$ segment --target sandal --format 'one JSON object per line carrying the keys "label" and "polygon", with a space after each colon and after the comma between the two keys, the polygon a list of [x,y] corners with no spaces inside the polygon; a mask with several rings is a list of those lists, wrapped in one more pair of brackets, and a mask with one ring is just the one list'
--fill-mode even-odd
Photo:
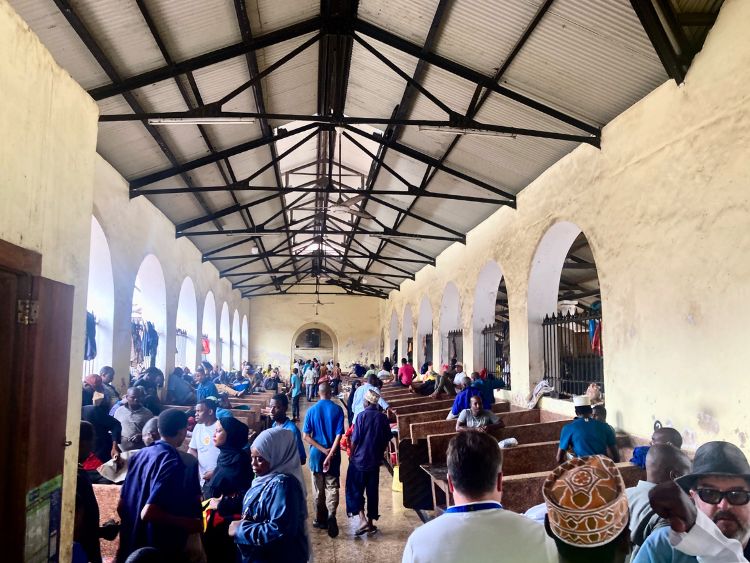
{"label": "sandal", "polygon": [[355,536],[360,536],[366,533],[370,533],[370,528],[369,524],[365,524],[359,528],[355,531]]}
{"label": "sandal", "polygon": [[367,535],[370,537],[376,534],[379,530],[374,524],[373,526],[369,527],[368,526]]}

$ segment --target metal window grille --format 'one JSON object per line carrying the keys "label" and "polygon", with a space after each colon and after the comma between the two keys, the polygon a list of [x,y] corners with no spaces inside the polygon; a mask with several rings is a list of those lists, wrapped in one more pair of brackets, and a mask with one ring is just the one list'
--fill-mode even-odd
{"label": "metal window grille", "polygon": [[423,349],[422,361],[433,361],[433,338],[432,334],[422,335],[422,351]]}
{"label": "metal window grille", "polygon": [[447,336],[448,352],[448,356],[449,364],[455,358],[458,364],[463,362],[463,329],[456,330],[449,331]]}
{"label": "metal window grille", "polygon": [[509,323],[505,320],[486,327],[482,330],[484,358],[484,366],[488,373],[493,373],[495,378],[504,380],[506,390],[511,388],[511,381],[509,339]]}
{"label": "metal window grille", "polygon": [[602,346],[601,341],[601,311],[591,311],[573,315],[560,313],[546,316],[543,322],[545,377],[561,397],[568,397],[585,393],[590,383],[598,383],[604,391]]}

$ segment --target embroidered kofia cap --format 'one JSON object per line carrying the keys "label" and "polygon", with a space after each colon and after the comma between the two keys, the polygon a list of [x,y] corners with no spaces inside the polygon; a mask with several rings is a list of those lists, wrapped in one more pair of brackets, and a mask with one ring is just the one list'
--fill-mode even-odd
{"label": "embroidered kofia cap", "polygon": [[591,406],[591,401],[589,397],[585,395],[581,395],[579,396],[575,396],[573,399],[573,403],[575,407],[587,406]]}
{"label": "embroidered kofia cap", "polygon": [[368,403],[373,404],[377,404],[381,398],[379,394],[375,391],[373,389],[369,389],[366,393],[364,398]]}
{"label": "embroidered kofia cap", "polygon": [[548,511],[550,527],[555,536],[563,542],[576,547],[596,547],[607,544],[616,538],[628,525],[629,513],[624,481],[618,469],[610,459],[599,455],[571,459],[558,467],[547,477],[543,486],[543,493]]}

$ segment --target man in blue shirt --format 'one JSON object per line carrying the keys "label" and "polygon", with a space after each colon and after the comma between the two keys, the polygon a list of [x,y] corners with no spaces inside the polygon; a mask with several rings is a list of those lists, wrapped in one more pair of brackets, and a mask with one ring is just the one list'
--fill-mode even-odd
{"label": "man in blue shirt", "polygon": [[475,388],[479,390],[483,405],[484,408],[489,409],[495,402],[493,390],[489,384],[481,379],[479,373],[475,371],[471,373],[471,387]]}
{"label": "man in blue shirt", "polygon": [[273,427],[279,426],[288,429],[294,434],[299,452],[301,466],[306,463],[306,454],[301,434],[295,423],[287,417],[288,403],[288,399],[285,394],[281,393],[273,396],[269,402],[270,413],[273,421]]}
{"label": "man in blue shirt", "polygon": [[203,366],[197,366],[195,374],[196,378],[199,382],[197,387],[196,394],[198,402],[210,397],[217,398],[219,393],[215,385],[211,380],[209,372],[208,374]]}
{"label": "man in blue shirt", "polygon": [[470,408],[470,398],[477,395],[481,396],[481,391],[477,388],[471,386],[471,379],[468,377],[464,377],[461,382],[463,389],[455,398],[451,411],[446,420],[452,420],[457,418],[463,410]]}
{"label": "man in blue shirt", "polygon": [[607,424],[594,419],[589,397],[585,396],[574,396],[576,419],[562,428],[557,459],[558,463],[562,463],[565,459],[567,450],[572,447],[575,456],[580,457],[595,455],[607,455],[615,462],[619,462],[619,457],[614,430]]}
{"label": "man in blue shirt", "polygon": [[291,392],[293,413],[292,420],[296,422],[300,421],[300,409],[299,405],[302,392],[302,378],[297,367],[293,368],[290,382],[291,388]]}
{"label": "man in blue shirt", "polygon": [[318,392],[320,401],[310,408],[306,415],[303,427],[304,439],[310,446],[310,470],[313,474],[312,482],[316,508],[316,519],[313,523],[314,527],[328,530],[328,535],[333,538],[337,536],[339,531],[336,519],[336,512],[339,500],[339,484],[341,458],[339,445],[344,432],[344,415],[342,409],[331,401],[331,390],[328,383],[321,383]]}
{"label": "man in blue shirt", "polygon": [[186,468],[177,449],[183,443],[187,430],[187,415],[177,409],[168,409],[159,414],[158,429],[162,439],[141,450],[129,460],[127,475],[122,487],[118,511],[121,521],[120,545],[116,560],[121,563],[135,550],[142,547],[152,547],[158,550],[163,562],[184,561],[184,551],[188,535],[202,532],[203,526],[197,465],[193,466],[194,478],[186,480]]}
{"label": "man in blue shirt", "polygon": [[358,414],[362,412],[365,408],[364,399],[367,392],[371,390],[378,394],[379,399],[378,404],[385,412],[389,407],[388,402],[381,398],[380,395],[379,380],[376,374],[371,374],[368,378],[368,382],[358,387],[354,393],[354,396],[352,402],[353,416],[353,420],[356,420]]}

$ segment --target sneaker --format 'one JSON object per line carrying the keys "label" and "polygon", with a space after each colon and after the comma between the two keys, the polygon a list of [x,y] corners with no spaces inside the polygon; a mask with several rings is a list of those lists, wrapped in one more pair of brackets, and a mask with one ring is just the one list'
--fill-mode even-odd
{"label": "sneaker", "polygon": [[338,536],[339,530],[336,519],[335,517],[330,517],[328,521],[328,533],[329,537],[334,538]]}
{"label": "sneaker", "polygon": [[317,520],[314,520],[312,524],[313,527],[319,529],[328,529],[328,524],[324,522],[321,522]]}

